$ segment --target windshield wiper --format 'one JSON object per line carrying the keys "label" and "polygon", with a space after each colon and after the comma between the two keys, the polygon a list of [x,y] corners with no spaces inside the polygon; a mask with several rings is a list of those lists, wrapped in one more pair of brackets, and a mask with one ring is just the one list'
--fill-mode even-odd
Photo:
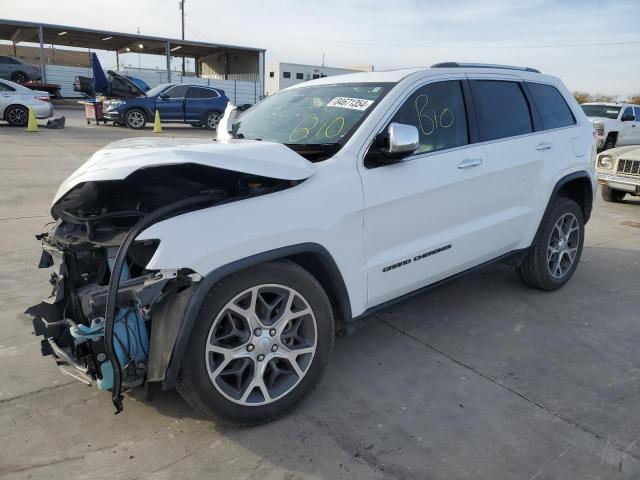
{"label": "windshield wiper", "polygon": [[328,143],[306,144],[299,144],[285,143],[285,145],[311,162],[316,162],[324,160],[331,157],[340,150],[342,144],[336,143]]}

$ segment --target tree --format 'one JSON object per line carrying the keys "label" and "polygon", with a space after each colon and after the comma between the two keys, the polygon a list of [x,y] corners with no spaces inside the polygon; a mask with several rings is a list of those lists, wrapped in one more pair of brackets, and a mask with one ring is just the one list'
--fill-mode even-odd
{"label": "tree", "polygon": [[572,93],[577,102],[580,104],[588,102],[590,100],[591,96],[588,92],[578,91],[577,91],[572,92]]}
{"label": "tree", "polygon": [[628,103],[631,103],[635,104],[640,105],[640,93],[634,93],[636,94],[631,94],[628,99]]}

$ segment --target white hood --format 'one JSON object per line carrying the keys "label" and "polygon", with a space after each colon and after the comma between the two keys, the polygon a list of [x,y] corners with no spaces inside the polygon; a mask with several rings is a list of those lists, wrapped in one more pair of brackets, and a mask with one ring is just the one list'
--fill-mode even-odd
{"label": "white hood", "polygon": [[61,184],[53,200],[52,205],[77,185],[90,181],[121,180],[138,170],[150,167],[191,163],[272,178],[287,180],[303,180],[315,173],[315,165],[284,145],[277,143],[249,140],[230,140],[223,142],[199,139],[178,139],[143,137],[113,142],[94,154]]}

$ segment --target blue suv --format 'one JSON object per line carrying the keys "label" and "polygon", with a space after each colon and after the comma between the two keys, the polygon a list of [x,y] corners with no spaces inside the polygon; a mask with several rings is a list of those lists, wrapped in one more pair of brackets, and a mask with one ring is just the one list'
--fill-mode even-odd
{"label": "blue suv", "polygon": [[143,129],[148,121],[153,121],[156,109],[160,114],[161,120],[164,123],[187,123],[198,127],[203,126],[208,129],[215,129],[225,110],[228,100],[223,90],[211,87],[182,84],[173,84],[165,83],[152,88],[140,96],[123,100],[108,101],[103,116],[106,120],[113,121],[133,129]]}

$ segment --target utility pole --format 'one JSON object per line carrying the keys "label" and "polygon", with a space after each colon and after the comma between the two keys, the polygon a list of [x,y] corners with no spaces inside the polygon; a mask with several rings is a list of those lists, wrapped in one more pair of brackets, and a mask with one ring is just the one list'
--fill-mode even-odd
{"label": "utility pole", "polygon": [[[181,13],[181,37],[183,41],[185,38],[185,23],[184,19],[185,15],[184,6],[185,0],[180,0],[180,4],[179,2]],[[182,60],[182,76],[184,77],[186,72],[185,69],[185,58],[183,55]]]}

